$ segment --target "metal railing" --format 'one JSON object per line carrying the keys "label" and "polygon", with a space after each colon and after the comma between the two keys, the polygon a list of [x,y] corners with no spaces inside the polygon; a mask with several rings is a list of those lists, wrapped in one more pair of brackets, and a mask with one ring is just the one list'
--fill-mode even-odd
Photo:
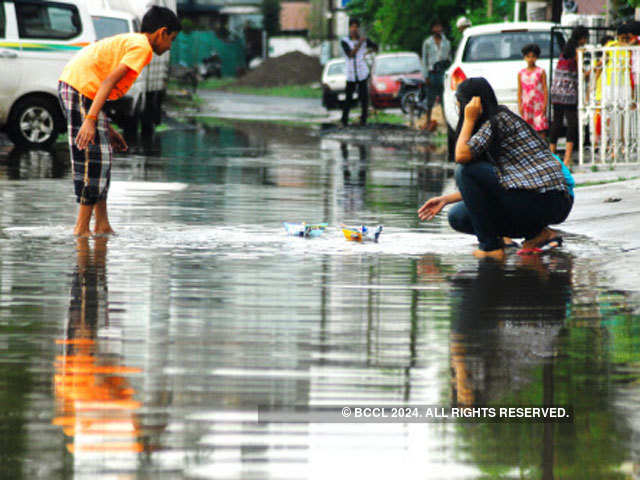
{"label": "metal railing", "polygon": [[640,113],[638,106],[640,99],[640,46],[630,47],[599,47],[587,46],[578,50],[578,115],[579,137],[579,164],[595,164],[640,163],[639,137]]}

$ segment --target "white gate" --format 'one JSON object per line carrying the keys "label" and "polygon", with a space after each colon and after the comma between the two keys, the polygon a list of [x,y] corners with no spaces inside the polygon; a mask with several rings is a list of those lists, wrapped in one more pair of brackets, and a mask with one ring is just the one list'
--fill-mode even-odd
{"label": "white gate", "polygon": [[640,113],[638,106],[640,98],[640,47],[587,47],[578,50],[578,77],[579,81],[578,110],[579,140],[579,163],[598,165],[625,163],[640,163],[639,135]]}

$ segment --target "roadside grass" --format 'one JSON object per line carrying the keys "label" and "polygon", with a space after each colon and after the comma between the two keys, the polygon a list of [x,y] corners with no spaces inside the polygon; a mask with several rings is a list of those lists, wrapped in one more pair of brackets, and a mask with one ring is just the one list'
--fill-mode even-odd
{"label": "roadside grass", "polygon": [[194,119],[199,123],[204,125],[213,127],[218,126],[228,126],[234,123],[266,123],[290,127],[308,127],[313,125],[316,123],[311,121],[281,120],[266,120],[244,119],[231,119],[207,116],[195,116]]}
{"label": "roadside grass", "polygon": [[626,181],[635,180],[640,178],[640,176],[626,177],[621,176],[616,179],[605,180],[597,181],[589,181],[581,183],[577,183],[575,186],[576,188],[594,186],[602,185],[621,182]]}
{"label": "roadside grass", "polygon": [[[199,83],[197,88],[200,90],[220,90],[233,93],[269,96],[277,96],[293,98],[305,98],[318,99],[322,98],[322,90],[320,86],[306,85],[294,85],[274,87],[255,87],[234,85],[236,78],[219,78],[208,79]],[[169,87],[173,89],[180,89],[180,85],[174,80],[169,82]]]}

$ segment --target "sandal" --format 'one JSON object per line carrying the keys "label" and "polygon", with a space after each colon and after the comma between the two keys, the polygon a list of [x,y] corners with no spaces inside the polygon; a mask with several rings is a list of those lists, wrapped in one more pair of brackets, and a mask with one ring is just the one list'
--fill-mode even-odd
{"label": "sandal", "polygon": [[521,245],[517,242],[513,240],[509,243],[504,243],[504,248],[507,249],[512,249],[510,248],[516,249],[520,249],[521,247]]}
{"label": "sandal", "polygon": [[559,236],[556,236],[542,243],[540,246],[532,248],[524,248],[519,250],[516,254],[522,255],[541,254],[553,250],[562,246],[563,244],[563,238]]}

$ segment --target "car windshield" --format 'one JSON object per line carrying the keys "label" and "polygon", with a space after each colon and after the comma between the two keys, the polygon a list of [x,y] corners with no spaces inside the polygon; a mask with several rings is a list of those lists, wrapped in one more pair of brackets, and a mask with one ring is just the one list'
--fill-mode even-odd
{"label": "car windshield", "polygon": [[127,33],[130,31],[128,21],[124,19],[110,17],[94,16],[92,17],[97,39],[98,40],[111,36],[123,33]]}
{"label": "car windshield", "polygon": [[[474,36],[469,38],[464,51],[462,62],[498,61],[519,60],[523,58],[521,50],[525,45],[533,43],[539,45],[541,52],[540,59],[549,59],[550,55],[550,32],[546,31],[517,32],[507,32]],[[554,57],[558,56],[564,46],[564,38],[560,32],[554,32]]]}
{"label": "car windshield", "polygon": [[329,66],[327,74],[331,76],[336,75],[340,75],[344,74],[345,63],[343,62],[338,62]]}
{"label": "car windshield", "polygon": [[375,64],[374,74],[379,75],[393,75],[413,73],[422,73],[422,66],[418,56],[406,56],[385,57],[376,59]]}

